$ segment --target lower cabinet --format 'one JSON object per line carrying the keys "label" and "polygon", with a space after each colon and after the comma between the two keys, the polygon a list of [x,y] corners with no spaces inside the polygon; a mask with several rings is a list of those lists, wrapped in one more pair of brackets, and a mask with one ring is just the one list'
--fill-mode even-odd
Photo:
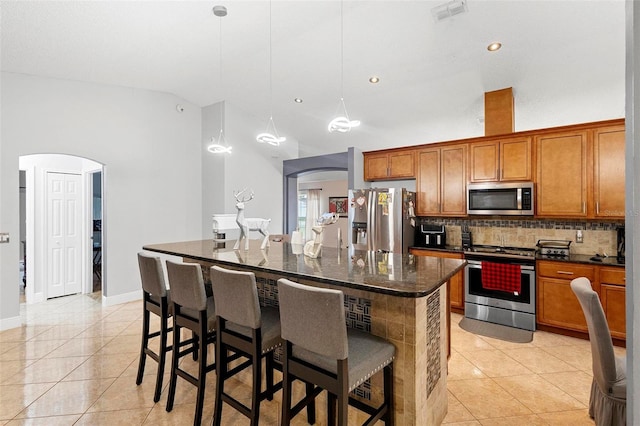
{"label": "lower cabinet", "polygon": [[618,267],[590,265],[566,262],[548,261],[537,261],[537,323],[562,329],[583,332],[588,332],[586,321],[580,305],[570,286],[571,280],[578,277],[586,277],[591,281],[593,289],[598,293],[607,319],[612,337],[620,339],[626,339],[624,268]]}
{"label": "lower cabinet", "polygon": [[624,268],[616,267],[603,267],[600,268],[600,298],[609,326],[612,337],[622,339],[626,339],[626,318],[625,295],[626,291],[625,284],[625,272]]}
{"label": "lower cabinet", "polygon": [[[448,287],[450,302],[450,306],[453,312],[463,313],[464,309],[464,271],[463,269],[450,279]],[[464,257],[462,253],[449,252],[443,251],[424,249],[412,248],[409,253],[419,256],[430,256],[446,258],[463,259]]]}

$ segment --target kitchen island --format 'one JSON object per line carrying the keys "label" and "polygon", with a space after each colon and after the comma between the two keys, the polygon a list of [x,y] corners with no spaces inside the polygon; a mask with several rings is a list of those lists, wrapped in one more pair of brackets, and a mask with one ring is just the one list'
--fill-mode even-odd
{"label": "kitchen island", "polygon": [[[395,420],[397,425],[436,425],[441,423],[447,413],[447,305],[446,282],[465,265],[465,260],[330,248],[324,247],[321,258],[313,259],[302,255],[302,247],[281,241],[270,241],[270,247],[260,250],[260,240],[252,240],[248,251],[232,249],[234,242],[220,243],[210,240],[145,245],[144,250],[181,257],[187,262],[196,262],[202,264],[205,281],[209,281],[209,268],[213,265],[255,272],[261,304],[277,306],[277,279],[284,277],[302,284],[343,290],[344,295],[347,325],[387,339],[395,345],[394,378],[395,391],[394,400]],[[371,381],[362,385],[354,391],[356,396],[365,400],[380,401],[382,380],[377,374]]]}

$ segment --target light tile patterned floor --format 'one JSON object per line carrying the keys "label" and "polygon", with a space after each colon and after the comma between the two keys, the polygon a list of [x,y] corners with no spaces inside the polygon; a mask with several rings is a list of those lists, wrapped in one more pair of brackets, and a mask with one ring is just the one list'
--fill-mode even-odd
{"label": "light tile patterned floor", "polygon": [[[192,424],[196,389],[180,379],[173,412],[165,412],[166,390],[158,404],[152,403],[156,364],[149,359],[142,386],[135,386],[141,326],[141,301],[105,308],[101,306],[99,293],[92,295],[74,295],[32,305],[21,305],[22,327],[0,332],[0,425],[172,425]],[[454,314],[452,318],[452,350],[448,380],[449,412],[443,423],[451,425],[593,425],[587,414],[591,370],[590,348],[587,341],[536,331],[533,343],[515,344],[471,334],[457,327],[462,316]],[[261,425],[278,425],[280,406],[278,393],[274,401],[262,403]],[[203,424],[210,424],[212,418],[215,373],[208,376]],[[226,425],[248,425],[248,420],[225,405],[222,422]],[[243,377],[229,386],[237,397],[248,395],[248,377]],[[351,425],[362,419],[360,415],[350,412]],[[325,424],[324,414],[319,408],[317,425]],[[186,369],[196,367],[189,357],[185,357]],[[307,423],[302,413],[295,421],[299,426]],[[321,399],[317,407],[325,407]],[[169,376],[165,376],[165,390]],[[625,349],[616,349],[622,355]]]}

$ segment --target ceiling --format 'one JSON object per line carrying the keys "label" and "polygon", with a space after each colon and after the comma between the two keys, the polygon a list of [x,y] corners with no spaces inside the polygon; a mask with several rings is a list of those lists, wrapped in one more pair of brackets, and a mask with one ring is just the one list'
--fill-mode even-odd
{"label": "ceiling", "polygon": [[[372,149],[423,143],[440,139],[483,135],[483,93],[513,86],[517,112],[522,104],[546,103],[555,96],[569,96],[609,81],[624,82],[624,1],[505,1],[467,0],[468,12],[437,22],[430,10],[446,1],[419,1],[263,1],[1,1],[1,71],[169,92],[201,108],[226,99],[266,126],[271,107],[279,133],[299,141],[301,156],[343,151],[350,146]],[[329,134],[326,125],[336,114],[341,92],[341,69],[343,73],[343,95],[351,118],[361,120],[364,125],[345,134]],[[226,6],[229,14],[222,19],[213,15],[212,7],[218,3]],[[489,53],[485,47],[493,41],[503,42],[503,49]],[[516,130],[526,130],[527,120],[520,120],[516,112]],[[367,82],[372,75],[381,77],[378,85]],[[271,83],[269,76],[269,40],[271,35]],[[341,5],[343,9],[343,39],[341,44]],[[293,101],[296,96],[304,100],[299,104]]]}

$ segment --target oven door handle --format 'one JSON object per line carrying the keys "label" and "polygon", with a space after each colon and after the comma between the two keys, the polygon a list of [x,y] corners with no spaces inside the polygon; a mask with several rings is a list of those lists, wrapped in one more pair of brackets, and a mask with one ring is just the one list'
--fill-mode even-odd
{"label": "oven door handle", "polygon": [[[482,269],[480,261],[471,260],[467,260],[467,268],[474,269]],[[524,272],[524,271],[529,272],[534,272],[535,270],[535,266],[531,265],[520,265],[521,270]]]}

